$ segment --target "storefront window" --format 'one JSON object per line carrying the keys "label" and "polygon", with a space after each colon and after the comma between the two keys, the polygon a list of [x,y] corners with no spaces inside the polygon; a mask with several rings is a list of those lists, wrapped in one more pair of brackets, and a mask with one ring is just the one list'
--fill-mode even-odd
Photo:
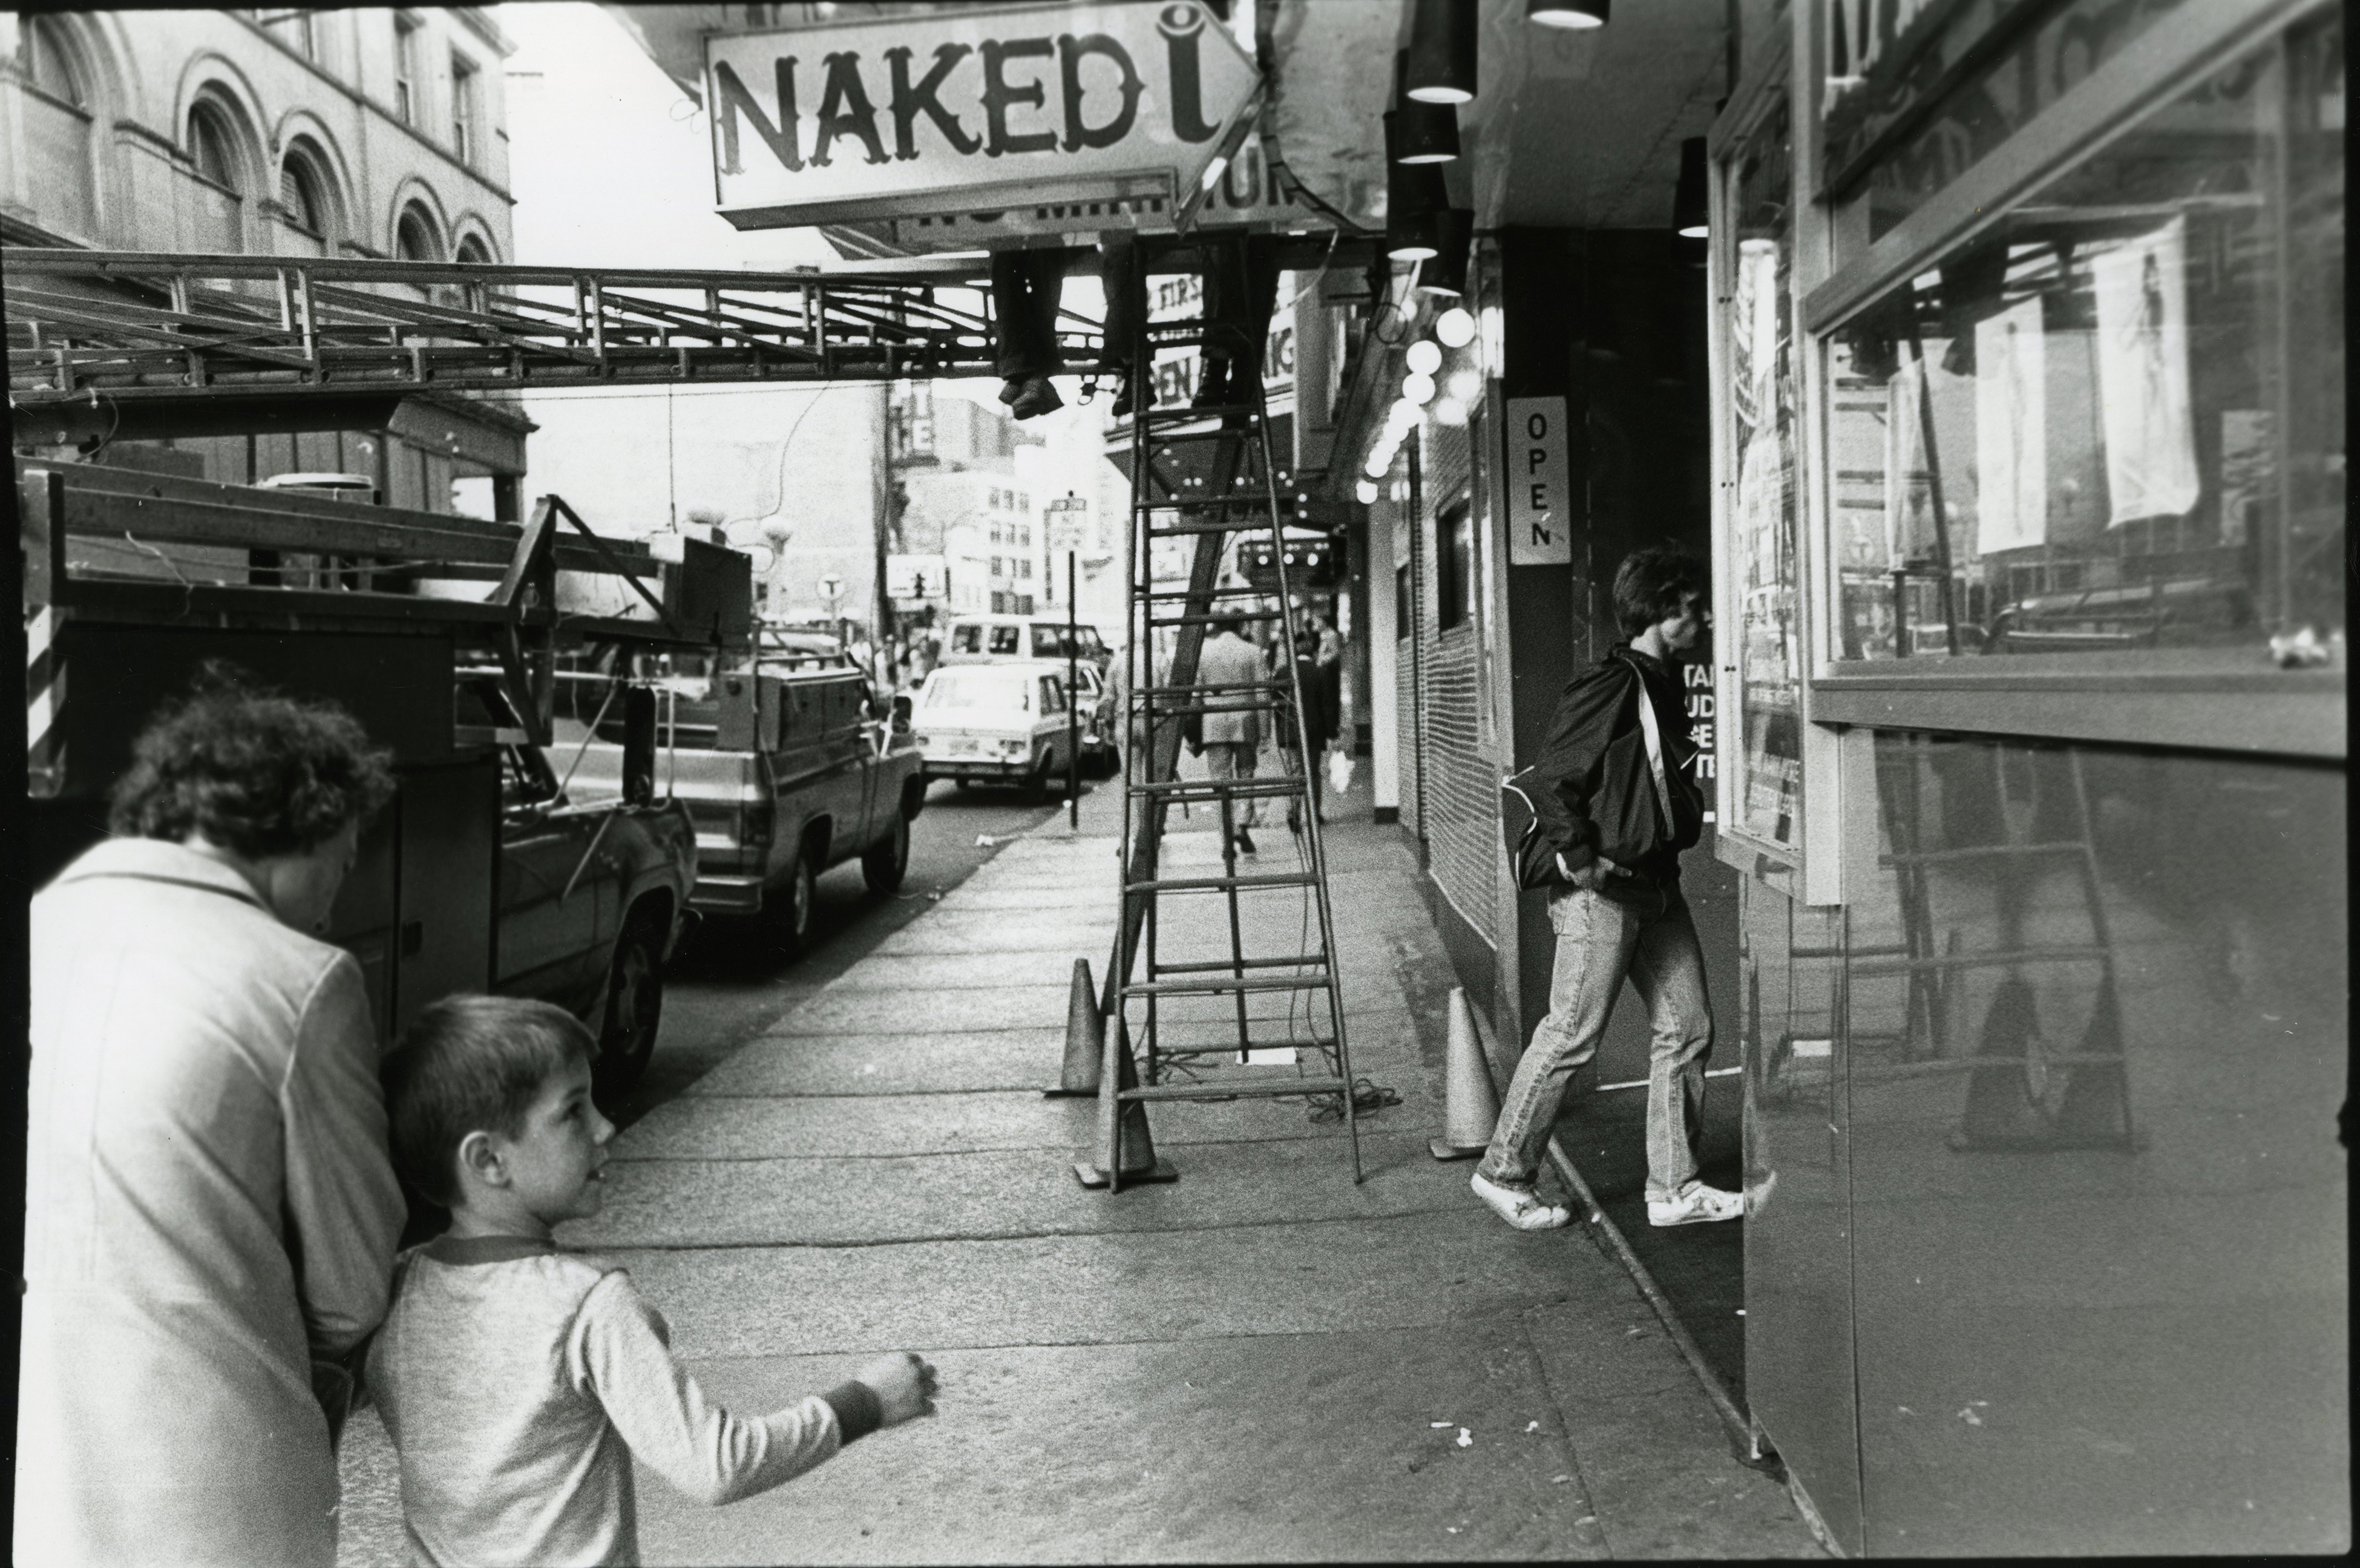
{"label": "storefront window", "polygon": [[1734,236],[1734,254],[1723,257],[1730,286],[1721,321],[1727,364],[1727,439],[1734,480],[1728,505],[1736,624],[1721,634],[1735,638],[1740,704],[1733,788],[1737,825],[1743,832],[1771,844],[1792,845],[1799,837],[1801,632],[1795,472],[1797,419],[1791,292],[1791,169],[1787,115],[1782,105],[1741,147],[1730,164],[1724,191],[1733,221],[1719,227]]}
{"label": "storefront window", "polygon": [[[1826,189],[1867,203],[1867,236],[1880,236],[2111,60],[2185,0],[1976,0],[1949,5],[1873,4],[1868,0],[1830,0],[1824,14],[1830,73],[1825,85],[1823,139]],[[2034,24],[2011,32],[2026,12],[2045,12]]]}
{"label": "storefront window", "polygon": [[1840,658],[1876,660],[1979,655],[2086,655],[2102,667],[2218,663],[2223,648],[2258,653],[2275,638],[2280,664],[2341,661],[2344,495],[2344,82],[2341,17],[2331,14],[2276,38],[2156,111],[1934,266],[1853,316],[1829,337],[1832,549],[1841,579]]}

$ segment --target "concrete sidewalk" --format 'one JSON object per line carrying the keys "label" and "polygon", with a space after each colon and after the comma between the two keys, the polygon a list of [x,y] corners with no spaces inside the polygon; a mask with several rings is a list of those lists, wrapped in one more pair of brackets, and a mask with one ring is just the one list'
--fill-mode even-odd
{"label": "concrete sidewalk", "polygon": [[[1444,961],[1397,830],[1369,826],[1365,797],[1336,799],[1327,839],[1355,1072],[1402,1096],[1360,1124],[1365,1184],[1353,1186],[1340,1124],[1313,1122],[1304,1102],[1173,1102],[1151,1108],[1155,1143],[1183,1178],[1111,1196],[1080,1189],[1069,1166],[1092,1143],[1096,1102],[1043,1100],[1058,1071],[1072,959],[1104,971],[1115,924],[1119,791],[1104,787],[1085,802],[1078,834],[1059,818],[1006,849],[952,894],[617,1143],[606,1212],[561,1236],[630,1268],[710,1395],[737,1409],[766,1409],[835,1381],[876,1351],[917,1349],[941,1369],[939,1417],[868,1439],[812,1475],[727,1509],[694,1507],[643,1471],[639,1530],[649,1563],[965,1563],[1818,1555],[1779,1485],[1735,1462],[1699,1387],[1627,1276],[1579,1230],[1523,1236],[1497,1223],[1468,1191],[1466,1164],[1438,1165],[1424,1146],[1442,1124]],[[395,1560],[399,1546],[381,1428],[364,1416],[348,1440],[345,1563]],[[1248,915],[1250,951],[1297,951],[1298,902]],[[1203,811],[1168,836],[1166,864],[1216,865],[1218,839]],[[1224,931],[1218,900],[1166,901],[1165,942]],[[1291,863],[1284,828],[1259,829],[1261,871]],[[1284,1029],[1284,999],[1256,998],[1267,1028]]]}

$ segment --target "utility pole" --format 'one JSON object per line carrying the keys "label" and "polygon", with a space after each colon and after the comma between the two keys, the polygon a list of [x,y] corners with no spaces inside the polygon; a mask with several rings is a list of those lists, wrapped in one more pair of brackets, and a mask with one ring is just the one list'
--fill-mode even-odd
{"label": "utility pole", "polygon": [[[872,647],[880,655],[887,649],[893,621],[888,593],[888,559],[893,519],[893,499],[890,400],[893,382],[880,380],[874,384],[873,457],[872,475],[873,501]],[[874,676],[874,669],[864,673]]]}

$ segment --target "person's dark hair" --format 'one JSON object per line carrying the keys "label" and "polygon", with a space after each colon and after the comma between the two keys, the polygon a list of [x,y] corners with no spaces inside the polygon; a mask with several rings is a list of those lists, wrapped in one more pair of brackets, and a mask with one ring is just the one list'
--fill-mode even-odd
{"label": "person's dark hair", "polygon": [[467,1135],[479,1130],[511,1138],[522,1135],[525,1117],[544,1086],[556,1073],[573,1063],[595,1060],[597,1043],[586,1026],[563,1008],[549,1002],[478,994],[458,994],[430,1004],[407,1026],[379,1069],[389,1124],[390,1151],[395,1169],[424,1196],[447,1208],[457,1199],[456,1161],[459,1147]]}
{"label": "person's dark hair", "polygon": [[1704,597],[1710,590],[1705,563],[1674,546],[1646,546],[1625,556],[1617,569],[1612,587],[1613,606],[1619,629],[1625,637],[1636,637],[1649,627],[1677,615],[1689,596]]}
{"label": "person's dark hair", "polygon": [[1216,610],[1211,625],[1215,634],[1225,633],[1243,637],[1246,621],[1244,617],[1233,610]]}
{"label": "person's dark hair", "polygon": [[284,696],[245,685],[234,669],[209,663],[191,695],[158,716],[135,742],[133,766],[113,789],[110,826],[115,835],[180,841],[194,830],[214,844],[250,859],[310,851],[382,807],[395,792],[389,753],[373,746],[360,725],[340,704]]}

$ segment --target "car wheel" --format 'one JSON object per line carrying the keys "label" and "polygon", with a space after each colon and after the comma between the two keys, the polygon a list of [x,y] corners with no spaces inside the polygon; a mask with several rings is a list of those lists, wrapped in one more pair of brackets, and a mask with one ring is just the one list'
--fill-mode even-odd
{"label": "car wheel", "polygon": [[1036,806],[1046,804],[1050,798],[1053,755],[1046,749],[1025,779],[1023,785],[1023,797],[1026,805]]}
{"label": "car wheel", "polygon": [[865,883],[871,892],[880,894],[894,894],[902,883],[910,859],[911,831],[908,818],[897,811],[889,833],[864,852],[861,863]]}
{"label": "car wheel", "polygon": [[612,956],[600,1030],[598,1056],[594,1068],[594,1086],[601,1096],[611,1097],[629,1090],[643,1074],[651,1057],[660,1026],[662,999],[662,957],[664,932],[661,916],[647,912],[635,914],[618,939]]}
{"label": "car wheel", "polygon": [[761,917],[770,946],[789,961],[801,957],[808,947],[814,898],[815,877],[807,847],[800,848],[784,883],[767,892]]}

